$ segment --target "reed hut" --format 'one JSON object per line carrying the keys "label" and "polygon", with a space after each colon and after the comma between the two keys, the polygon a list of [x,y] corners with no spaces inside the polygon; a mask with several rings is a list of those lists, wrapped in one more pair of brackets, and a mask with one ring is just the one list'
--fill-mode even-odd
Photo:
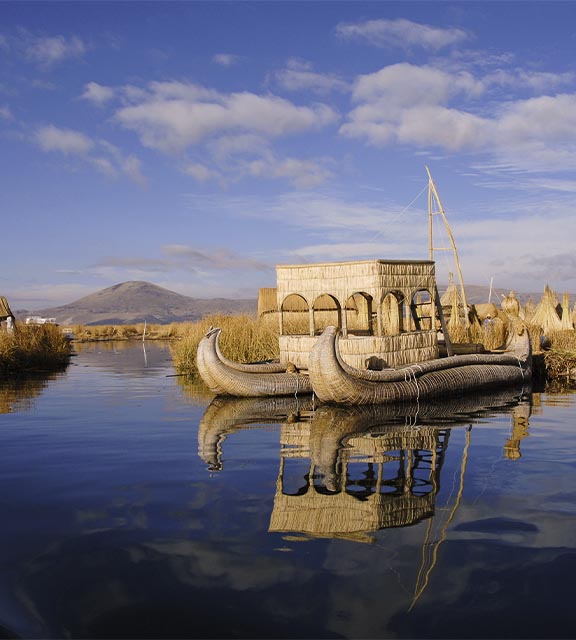
{"label": "reed hut", "polygon": [[394,366],[438,358],[438,343],[436,327],[438,300],[435,278],[435,266],[433,261],[380,260],[277,266],[277,307],[279,311],[281,362],[292,362],[299,368],[307,368],[309,354],[318,336],[331,324],[341,330],[340,352],[346,363],[358,368]]}
{"label": "reed hut", "polygon": [[562,322],[557,311],[558,299],[555,293],[546,285],[545,290],[540,302],[530,320],[530,324],[538,326],[543,332],[545,336],[553,332],[562,330]]}

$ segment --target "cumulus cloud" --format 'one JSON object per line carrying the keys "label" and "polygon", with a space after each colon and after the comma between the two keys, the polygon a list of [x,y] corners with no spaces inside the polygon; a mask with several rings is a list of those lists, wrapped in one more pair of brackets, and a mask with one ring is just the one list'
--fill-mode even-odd
{"label": "cumulus cloud", "polygon": [[417,47],[435,51],[445,47],[461,43],[469,39],[467,32],[458,28],[440,28],[403,19],[388,20],[382,19],[351,23],[341,23],[336,28],[336,32],[339,37],[346,39],[352,39],[364,41],[374,46],[406,49]]}
{"label": "cumulus cloud", "polygon": [[428,66],[417,66],[405,63],[385,67],[374,73],[360,76],[354,85],[353,98],[357,104],[339,130],[343,136],[362,139],[371,145],[382,146],[398,142],[426,149],[435,148],[450,151],[479,151],[490,154],[500,165],[524,171],[531,170],[547,171],[562,169],[576,162],[576,94],[547,95],[495,104],[489,109],[483,102],[481,110],[477,98],[485,95],[494,79],[477,78],[465,71],[448,71]]}
{"label": "cumulus cloud", "polygon": [[325,126],[337,121],[337,114],[327,105],[298,106],[277,96],[256,94],[248,92],[222,94],[193,84],[172,82],[168,83],[152,83],[145,95],[139,97],[138,103],[120,108],[115,115],[115,120],[126,128],[136,132],[144,146],[167,152],[177,152],[197,144],[210,136],[235,132],[250,132],[273,138]]}
{"label": "cumulus cloud", "polygon": [[83,94],[79,97],[97,105],[102,105],[110,101],[114,96],[114,89],[94,82],[90,82],[85,85]]}
{"label": "cumulus cloud", "polygon": [[57,151],[65,154],[80,155],[86,155],[94,146],[94,142],[87,136],[80,132],[74,130],[59,128],[53,125],[49,125],[38,128],[34,135],[34,140],[43,151]]}

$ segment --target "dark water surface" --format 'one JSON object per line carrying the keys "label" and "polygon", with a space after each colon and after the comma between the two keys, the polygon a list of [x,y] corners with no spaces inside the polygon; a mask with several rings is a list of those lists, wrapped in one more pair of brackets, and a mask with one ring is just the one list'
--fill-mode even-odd
{"label": "dark water surface", "polygon": [[527,394],[520,389],[472,399],[388,408],[342,409],[314,406],[311,399],[213,401],[174,377],[168,348],[153,343],[80,345],[68,371],[50,379],[0,385],[0,637],[39,638],[576,638],[576,395]]}

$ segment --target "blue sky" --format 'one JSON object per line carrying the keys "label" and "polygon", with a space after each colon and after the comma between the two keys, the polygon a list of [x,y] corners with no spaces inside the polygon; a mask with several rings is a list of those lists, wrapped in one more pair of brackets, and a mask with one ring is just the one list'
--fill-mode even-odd
{"label": "blue sky", "polygon": [[[256,297],[258,287],[275,285],[275,264],[375,258],[429,258],[425,165],[430,167],[455,237],[465,282],[534,292],[548,284],[559,293],[576,291],[576,2],[550,2],[62,2],[0,2],[0,107],[2,243],[0,289],[14,308],[40,308],[65,303],[125,280],[146,280],[192,297]],[[448,252],[436,252],[440,283],[454,266]],[[435,223],[435,246],[449,246],[442,226]]]}

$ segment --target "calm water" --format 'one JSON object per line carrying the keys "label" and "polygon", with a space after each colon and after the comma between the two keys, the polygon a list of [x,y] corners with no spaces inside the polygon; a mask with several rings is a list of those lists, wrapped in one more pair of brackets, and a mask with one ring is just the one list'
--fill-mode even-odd
{"label": "calm water", "polygon": [[0,637],[53,638],[529,638],[576,637],[574,589],[576,564],[576,395],[523,394],[521,388],[467,402],[359,410],[316,408],[309,398],[258,401],[213,401],[174,376],[168,350],[158,344],[81,346],[68,371],[52,379],[0,386],[0,565]]}

